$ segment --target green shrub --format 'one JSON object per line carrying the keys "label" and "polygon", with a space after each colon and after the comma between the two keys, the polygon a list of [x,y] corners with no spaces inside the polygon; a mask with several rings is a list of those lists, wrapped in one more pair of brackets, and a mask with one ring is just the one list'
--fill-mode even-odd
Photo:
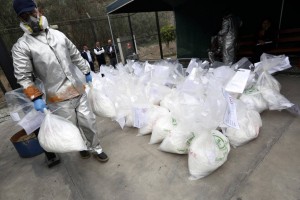
{"label": "green shrub", "polygon": [[163,42],[165,42],[167,47],[169,47],[169,44],[170,42],[175,40],[176,36],[175,31],[175,27],[171,25],[165,25],[167,26],[163,26],[161,29],[161,37]]}

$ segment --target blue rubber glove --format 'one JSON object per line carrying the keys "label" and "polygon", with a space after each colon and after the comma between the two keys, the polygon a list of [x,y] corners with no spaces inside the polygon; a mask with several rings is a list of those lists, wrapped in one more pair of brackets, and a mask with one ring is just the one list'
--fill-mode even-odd
{"label": "blue rubber glove", "polygon": [[41,112],[44,113],[44,108],[47,108],[46,104],[44,100],[40,98],[37,99],[33,101],[34,103],[34,107],[36,110]]}
{"label": "blue rubber glove", "polygon": [[86,77],[86,81],[87,83],[92,82],[92,77],[90,73],[89,73],[85,75]]}

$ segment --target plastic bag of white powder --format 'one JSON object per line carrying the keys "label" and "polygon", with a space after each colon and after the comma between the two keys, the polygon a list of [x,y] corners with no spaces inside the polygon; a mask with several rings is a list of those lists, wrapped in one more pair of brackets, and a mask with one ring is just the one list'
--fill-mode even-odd
{"label": "plastic bag of white powder", "polygon": [[196,180],[204,177],[210,174],[226,162],[228,155],[230,151],[230,147],[229,142],[226,136],[225,136],[219,131],[214,130],[210,132],[203,132],[198,135],[192,142],[189,151],[188,164],[190,175],[189,180]]}
{"label": "plastic bag of white powder", "polygon": [[85,143],[78,128],[74,124],[68,120],[60,116],[53,114],[46,110],[45,113],[46,115],[42,123],[39,131],[38,138],[40,144],[42,148],[48,152],[63,153],[77,151],[88,150]]}

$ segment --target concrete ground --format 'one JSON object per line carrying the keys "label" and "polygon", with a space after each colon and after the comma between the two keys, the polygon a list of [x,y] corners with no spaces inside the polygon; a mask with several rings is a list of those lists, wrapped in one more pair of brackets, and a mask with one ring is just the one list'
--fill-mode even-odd
{"label": "concrete ground", "polygon": [[[131,128],[122,129],[116,123],[104,118],[98,118],[98,128],[104,149],[111,158],[106,164],[100,163],[93,158],[82,160],[77,152],[60,154],[62,162],[59,166],[49,169],[45,166],[43,154],[30,158],[20,158],[9,138],[21,128],[16,126],[10,119],[0,123],[0,200],[7,200],[119,200],[245,200],[300,200],[300,118],[286,111],[266,111],[261,114],[263,123],[259,138],[243,146],[231,150],[227,162],[217,170],[205,178],[194,181],[189,180],[188,162],[187,155],[179,155],[163,152],[157,149],[158,145],[149,145],[150,135],[137,137],[137,129]],[[300,104],[300,77],[285,75],[276,75],[275,78],[279,80],[282,86],[282,94],[294,103]]]}

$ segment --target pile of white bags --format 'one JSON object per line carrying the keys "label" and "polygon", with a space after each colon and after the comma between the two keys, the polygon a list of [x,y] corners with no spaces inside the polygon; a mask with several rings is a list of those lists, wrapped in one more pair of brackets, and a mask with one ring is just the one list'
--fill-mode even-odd
{"label": "pile of white bags", "polygon": [[[237,147],[245,144],[258,137],[262,121],[259,114],[265,110],[280,110],[290,108],[293,104],[280,94],[280,83],[269,74],[276,71],[285,69],[290,66],[287,57],[273,57],[269,55],[265,55],[262,62],[257,65],[255,71],[250,70],[255,66],[245,57],[231,67],[223,65],[211,69],[208,62],[197,59],[192,59],[185,73],[181,64],[170,60],[164,60],[153,63],[128,61],[126,65],[118,64],[116,70],[109,68],[101,67],[105,77],[97,84],[91,88],[88,96],[94,113],[99,116],[111,118],[119,123],[122,128],[125,126],[138,128],[138,136],[151,135],[149,144],[159,144],[159,150],[166,152],[180,154],[188,154],[188,161],[191,181],[208,175],[225,163],[230,150],[230,146]],[[222,133],[218,130],[222,129]]]}

